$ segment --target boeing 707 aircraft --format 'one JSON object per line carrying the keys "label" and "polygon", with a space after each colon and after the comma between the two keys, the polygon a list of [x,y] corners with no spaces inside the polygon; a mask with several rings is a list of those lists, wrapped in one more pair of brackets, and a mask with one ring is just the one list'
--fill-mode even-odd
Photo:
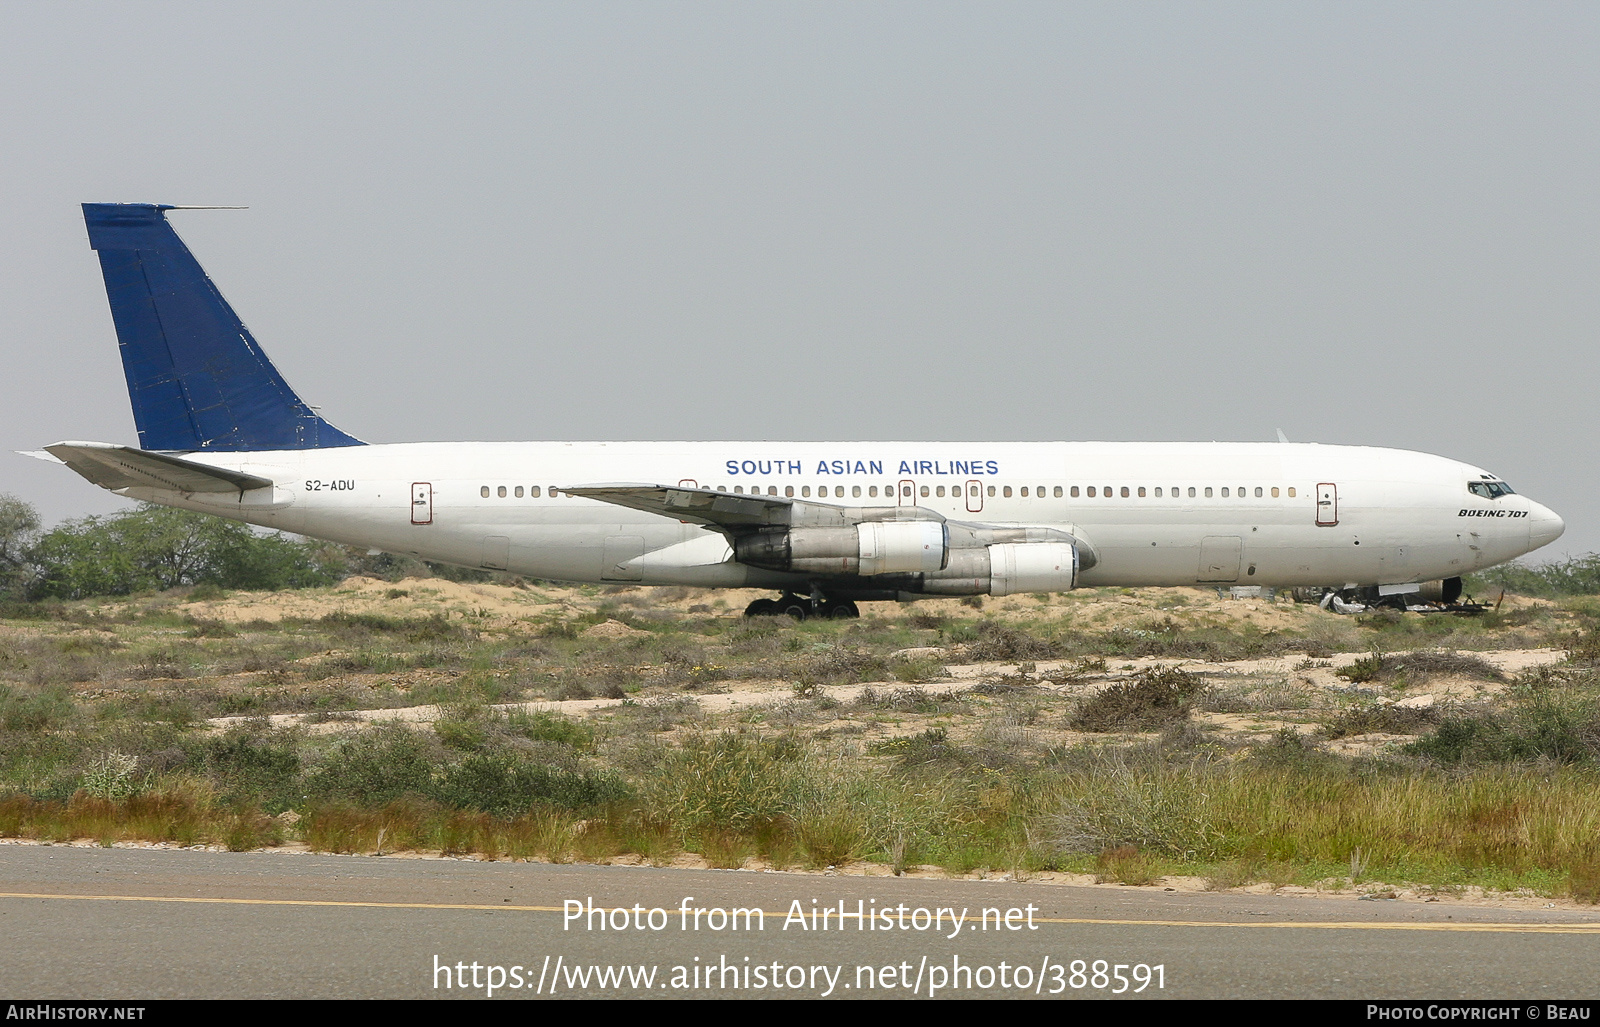
{"label": "boeing 707 aircraft", "polygon": [[1534,551],[1562,535],[1563,520],[1480,467],[1417,452],[1314,444],[589,442],[367,444],[332,426],[295,394],[168,223],[165,204],[84,204],[89,241],[101,264],[139,436],[139,446],[63,441],[45,450],[91,482],[130,498],[201,511],[275,529],[431,560],[565,581],[772,589],[782,597],[752,602],[746,614],[856,617],[858,601],[1062,591],[1082,586],[1216,585],[1329,586],[1451,601],[1461,592],[1460,576]]}

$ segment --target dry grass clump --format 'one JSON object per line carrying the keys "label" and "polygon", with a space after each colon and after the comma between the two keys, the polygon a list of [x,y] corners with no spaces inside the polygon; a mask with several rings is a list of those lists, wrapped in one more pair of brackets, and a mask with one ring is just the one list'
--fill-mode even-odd
{"label": "dry grass clump", "polygon": [[1568,892],[1575,901],[1592,905],[1600,903],[1600,852],[1591,850],[1573,861],[1568,878]]}
{"label": "dry grass clump", "polygon": [[1014,737],[1005,737],[1005,729],[987,731],[980,734],[979,744],[964,745],[951,741],[946,727],[936,726],[915,735],[887,740],[874,746],[875,751],[893,757],[901,770],[910,770],[936,768],[981,768],[996,769],[1015,766],[1019,761],[1015,745],[996,744],[1019,741]]}
{"label": "dry grass clump", "polygon": [[284,835],[278,824],[254,808],[232,808],[222,803],[208,781],[178,774],[155,783],[150,789],[116,799],[100,798],[81,790],[66,802],[37,800],[17,794],[0,801],[0,835],[62,842],[88,837],[108,846],[120,841],[166,842],[180,845],[219,844],[237,852],[281,843]]}
{"label": "dry grass clump", "polygon": [[974,662],[1008,662],[1012,661],[1050,659],[1066,655],[1065,647],[1058,642],[1016,629],[993,620],[983,620],[976,626],[977,637],[967,645],[967,657]]}
{"label": "dry grass clump", "polygon": [[985,680],[965,690],[968,694],[982,696],[1009,696],[1039,692],[1039,682],[1023,672]]}
{"label": "dry grass clump", "polygon": [[1070,721],[1071,726],[1079,730],[1099,732],[1160,730],[1173,722],[1187,719],[1195,702],[1205,690],[1204,682],[1197,676],[1176,667],[1153,667],[1139,673],[1133,681],[1110,686],[1085,701]]}
{"label": "dry grass clump", "polygon": [[1398,689],[1423,683],[1432,678],[1444,676],[1486,681],[1501,682],[1508,680],[1505,674],[1481,657],[1472,654],[1443,651],[1420,651],[1407,654],[1388,654],[1375,652],[1335,671],[1354,683],[1381,683]]}
{"label": "dry grass clump", "polygon": [[1096,858],[1097,883],[1118,883],[1137,886],[1155,884],[1158,878],[1153,861],[1148,853],[1143,852],[1133,845],[1125,844],[1103,849]]}
{"label": "dry grass clump", "polygon": [[1420,734],[1438,724],[1441,718],[1441,711],[1435,707],[1412,708],[1388,703],[1372,703],[1349,708],[1322,728],[1320,734],[1329,740],[1352,736],[1377,733],[1415,735]]}
{"label": "dry grass clump", "polygon": [[642,702],[626,701],[621,705],[608,711],[612,725],[618,730],[645,733],[664,733],[681,726],[693,726],[704,722],[706,718],[698,700],[689,696],[673,696]]}
{"label": "dry grass clump", "polygon": [[862,689],[853,703],[859,709],[881,710],[915,714],[934,715],[959,707],[962,702],[961,696],[930,692],[919,687],[900,688],[880,693],[869,687]]}

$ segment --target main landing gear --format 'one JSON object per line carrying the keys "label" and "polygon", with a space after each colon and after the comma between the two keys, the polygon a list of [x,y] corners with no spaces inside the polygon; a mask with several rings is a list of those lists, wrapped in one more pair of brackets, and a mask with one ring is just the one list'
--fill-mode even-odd
{"label": "main landing gear", "polygon": [[758,599],[749,604],[744,614],[747,618],[767,616],[788,616],[797,621],[813,617],[838,620],[854,619],[860,616],[856,603],[846,600],[832,600],[818,594],[808,598],[786,593],[779,599]]}

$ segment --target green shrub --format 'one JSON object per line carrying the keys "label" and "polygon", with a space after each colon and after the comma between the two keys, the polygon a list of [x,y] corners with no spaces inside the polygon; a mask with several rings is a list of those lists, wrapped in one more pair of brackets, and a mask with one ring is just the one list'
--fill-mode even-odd
{"label": "green shrub", "polygon": [[691,832],[707,825],[742,830],[784,815],[792,806],[791,760],[795,753],[791,746],[740,731],[687,737],[681,749],[668,754],[652,777],[651,807],[668,820]]}
{"label": "green shrub", "polygon": [[573,810],[591,809],[621,800],[629,793],[627,787],[615,775],[585,770],[570,770],[529,761],[510,749],[471,754],[458,763],[445,769],[432,789],[432,797],[449,806],[476,810],[502,817],[520,816],[539,806],[556,806]]}
{"label": "green shrub", "polygon": [[595,735],[592,728],[573,719],[544,711],[525,712],[520,710],[511,712],[507,717],[506,728],[512,733],[531,740],[555,742],[582,751],[593,751],[595,744]]}
{"label": "green shrub", "polygon": [[298,797],[302,763],[297,736],[290,732],[274,732],[240,726],[218,736],[203,739],[193,751],[187,763],[188,768],[205,774],[235,801],[260,802],[276,812],[294,805]]}
{"label": "green shrub", "polygon": [[1550,597],[1600,594],[1600,554],[1590,553],[1538,566],[1530,566],[1515,562],[1466,576],[1463,587],[1468,594],[1491,595],[1502,590],[1525,596]]}
{"label": "green shrub", "polygon": [[1566,764],[1591,763],[1600,757],[1600,713],[1592,696],[1563,694],[1547,690],[1529,691],[1518,697],[1504,712],[1465,713],[1445,716],[1433,733],[1407,746],[1406,751],[1447,765],[1525,762],[1543,759]]}
{"label": "green shrub", "polygon": [[408,793],[427,794],[432,783],[435,758],[425,736],[402,725],[385,724],[342,738],[306,780],[307,796],[315,801],[343,801],[369,807],[382,805]]}
{"label": "green shrub", "polygon": [[67,689],[57,686],[29,693],[6,685],[0,685],[0,726],[13,731],[36,732],[57,729],[68,723],[72,718],[75,708]]}

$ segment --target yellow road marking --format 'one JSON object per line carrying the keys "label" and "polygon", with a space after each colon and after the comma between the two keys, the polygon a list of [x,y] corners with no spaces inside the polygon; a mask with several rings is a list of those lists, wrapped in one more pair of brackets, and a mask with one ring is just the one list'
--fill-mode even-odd
{"label": "yellow road marking", "polygon": [[[1193,928],[1245,928],[1445,931],[1464,932],[1600,934],[1600,923],[1581,924],[1449,923],[1330,921],[1203,921],[1034,917],[1034,924],[1045,924]],[[202,904],[458,910],[488,910],[563,913],[564,907],[502,904],[475,904],[208,897],[55,894],[51,893],[0,893],[0,899],[30,899],[84,901],[158,902]],[[780,919],[788,915],[787,911],[763,911],[765,916]],[[857,914],[847,913],[844,919],[857,919]]]}

